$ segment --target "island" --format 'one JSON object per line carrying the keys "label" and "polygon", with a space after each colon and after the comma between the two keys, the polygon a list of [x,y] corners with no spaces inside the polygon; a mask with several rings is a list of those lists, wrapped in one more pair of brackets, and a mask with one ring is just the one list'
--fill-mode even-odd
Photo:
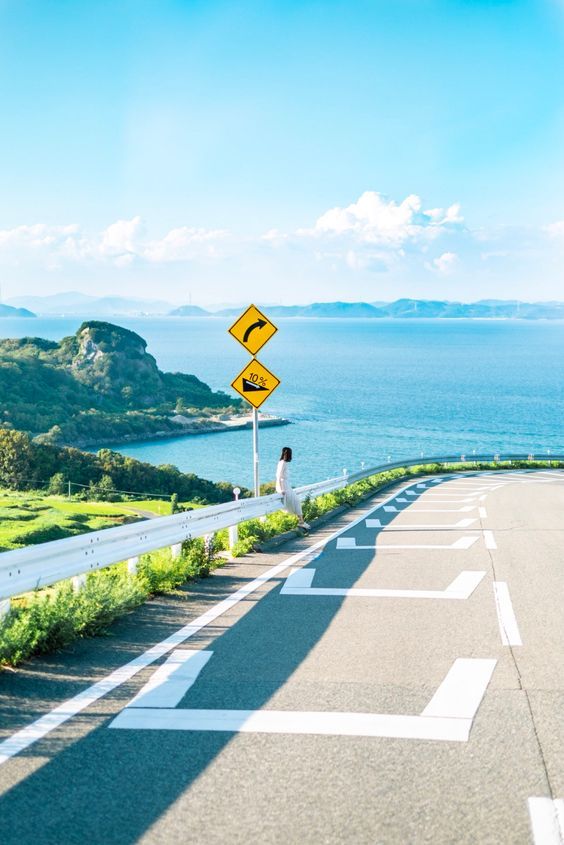
{"label": "island", "polygon": [[[0,341],[0,427],[26,432],[35,443],[84,448],[142,440],[226,431],[250,426],[248,406],[242,400],[212,389],[193,374],[161,372],[153,356],[148,353],[146,341],[135,332],[107,322],[89,321],[82,324],[75,334],[58,342],[32,337]],[[285,425],[289,420],[262,415],[262,425]]]}
{"label": "island", "polygon": [[19,307],[15,307],[0,303],[0,318],[36,318],[36,314],[26,308]]}

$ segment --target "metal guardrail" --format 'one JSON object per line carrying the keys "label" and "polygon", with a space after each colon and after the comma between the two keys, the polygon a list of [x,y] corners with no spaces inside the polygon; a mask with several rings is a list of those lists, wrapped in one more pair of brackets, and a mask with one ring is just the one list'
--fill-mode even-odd
{"label": "metal guardrail", "polygon": [[[179,550],[179,544],[187,540],[212,534],[220,529],[232,527],[251,519],[261,517],[278,510],[283,506],[283,497],[280,493],[257,498],[245,499],[192,511],[89,533],[6,552],[0,554],[0,602],[4,599],[4,611],[10,598],[25,592],[48,586],[65,579],[81,576],[126,560],[135,560],[139,555],[169,546]],[[296,492],[302,500],[338,490],[370,476],[398,468],[435,464],[443,466],[470,463],[520,461],[535,460],[534,455],[503,455],[442,456],[401,461],[368,468],[297,488]],[[538,461],[564,462],[564,456],[551,455],[537,458]]]}

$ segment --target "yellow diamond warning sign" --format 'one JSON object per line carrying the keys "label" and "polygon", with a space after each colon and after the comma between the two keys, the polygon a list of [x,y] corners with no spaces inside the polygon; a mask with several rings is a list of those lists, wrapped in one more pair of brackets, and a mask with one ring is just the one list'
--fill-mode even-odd
{"label": "yellow diamond warning sign", "polygon": [[231,385],[235,390],[255,408],[259,408],[263,403],[280,384],[280,380],[256,359],[252,359],[233,381]]}
{"label": "yellow diamond warning sign", "polygon": [[229,333],[235,338],[254,356],[276,332],[278,328],[255,306],[251,304],[229,329]]}

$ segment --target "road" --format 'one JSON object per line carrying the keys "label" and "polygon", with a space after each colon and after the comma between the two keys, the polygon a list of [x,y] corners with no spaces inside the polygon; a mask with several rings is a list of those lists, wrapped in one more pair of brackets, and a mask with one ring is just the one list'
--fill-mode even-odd
{"label": "road", "polygon": [[564,827],[564,473],[536,471],[431,478],[398,485],[326,528],[268,555],[249,556],[175,596],[155,600],[115,625],[111,637],[81,642],[71,650],[0,675],[0,841],[4,845],[214,843],[434,843],[563,845]]}

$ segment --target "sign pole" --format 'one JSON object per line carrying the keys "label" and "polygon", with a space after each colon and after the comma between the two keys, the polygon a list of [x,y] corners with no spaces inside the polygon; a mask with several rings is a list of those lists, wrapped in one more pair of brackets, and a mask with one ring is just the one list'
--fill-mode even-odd
{"label": "sign pole", "polygon": [[259,471],[259,455],[258,432],[258,410],[253,407],[253,448],[254,470],[254,497],[260,497]]}
{"label": "sign pole", "polygon": [[252,406],[253,452],[253,475],[254,497],[260,497],[259,462],[259,426],[258,409],[279,385],[281,381],[259,361],[254,356],[270,339],[277,331],[277,327],[255,305],[250,305],[237,319],[229,329],[229,333],[252,355],[252,359],[231,383],[231,387]]}

